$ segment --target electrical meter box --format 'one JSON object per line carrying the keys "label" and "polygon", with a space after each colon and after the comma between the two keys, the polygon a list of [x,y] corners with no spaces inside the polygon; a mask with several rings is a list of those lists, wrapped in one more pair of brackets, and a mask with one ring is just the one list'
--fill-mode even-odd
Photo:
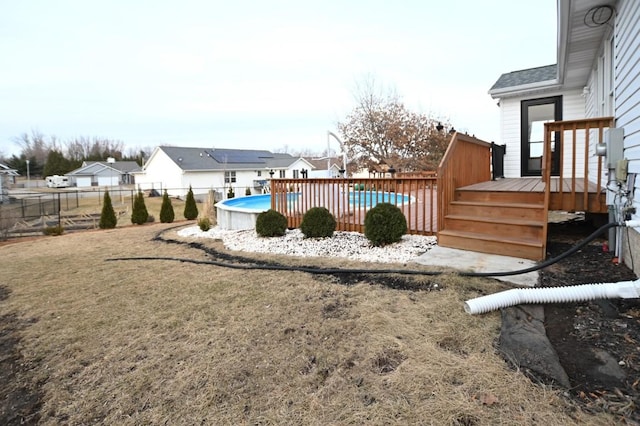
{"label": "electrical meter box", "polygon": [[606,156],[607,168],[611,170],[616,168],[619,161],[623,159],[624,143],[623,135],[624,136],[623,128],[609,128],[604,131],[604,142],[606,146]]}

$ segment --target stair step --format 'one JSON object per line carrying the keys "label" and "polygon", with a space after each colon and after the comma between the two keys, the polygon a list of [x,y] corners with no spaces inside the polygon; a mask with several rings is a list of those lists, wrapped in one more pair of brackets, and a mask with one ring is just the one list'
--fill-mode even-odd
{"label": "stair step", "polygon": [[500,208],[503,207],[510,208],[533,209],[543,209],[545,204],[539,203],[528,203],[506,202],[498,202],[476,201],[460,201],[456,200],[451,202],[451,204],[465,206],[491,206]]}
{"label": "stair step", "polygon": [[484,216],[453,214],[445,216],[445,220],[449,219],[461,221],[482,222],[487,223],[503,225],[513,225],[527,227],[527,226],[534,227],[541,227],[544,225],[541,221],[525,219],[515,218],[488,217]]}
{"label": "stair step", "polygon": [[486,235],[495,235],[504,238],[510,237],[519,238],[517,237],[542,239],[544,229],[544,225],[541,221],[526,220],[514,218],[501,218],[463,215],[446,215],[444,229],[448,230],[470,232]]}
{"label": "stair step", "polygon": [[516,257],[525,258],[538,261],[544,259],[544,246],[543,242],[535,238],[526,238],[508,237],[461,231],[449,230],[443,230],[438,233],[438,243],[440,246],[480,252]]}
{"label": "stair step", "polygon": [[464,201],[452,201],[449,208],[449,214],[457,215],[476,216],[483,216],[497,218],[504,218],[543,221],[545,214],[543,205],[536,204],[492,202]]}
{"label": "stair step", "polygon": [[503,203],[509,203],[540,204],[544,202],[544,193],[526,192],[515,192],[499,191],[495,192],[485,191],[461,190],[455,190],[455,201],[471,201]]}

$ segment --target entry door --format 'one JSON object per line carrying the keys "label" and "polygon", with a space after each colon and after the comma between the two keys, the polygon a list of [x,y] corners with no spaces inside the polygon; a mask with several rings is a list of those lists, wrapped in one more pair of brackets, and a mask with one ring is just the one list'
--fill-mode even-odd
{"label": "entry door", "polygon": [[[562,120],[562,96],[521,101],[521,172],[522,176],[542,176],[544,141],[544,122],[557,121]],[[559,175],[559,167],[560,137],[558,132],[553,133],[551,146],[552,150],[551,175]]]}

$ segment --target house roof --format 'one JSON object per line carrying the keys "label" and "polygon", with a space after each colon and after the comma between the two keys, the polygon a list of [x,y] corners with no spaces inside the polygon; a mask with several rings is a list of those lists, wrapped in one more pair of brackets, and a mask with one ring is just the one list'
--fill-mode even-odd
{"label": "house roof", "polygon": [[141,169],[137,162],[133,161],[118,161],[114,162],[100,161],[94,162],[85,162],[84,165],[88,165],[96,163],[104,166],[109,167],[124,173],[129,173]]}
{"label": "house roof", "polygon": [[490,89],[489,93],[506,88],[513,88],[521,86],[525,86],[543,82],[549,82],[554,81],[557,77],[557,64],[553,64],[529,69],[514,71],[502,74]]}
{"label": "house roof", "polygon": [[328,159],[326,158],[321,159],[305,158],[313,167],[315,169],[322,170],[326,170],[327,168],[328,161],[330,161],[331,167],[337,170],[341,169],[343,165],[343,159],[340,157],[332,157]]}
{"label": "house roof", "polygon": [[614,18],[616,0],[557,0],[557,64],[522,70],[502,74],[488,92],[494,98],[519,95],[537,91],[559,89],[573,89],[580,88],[587,84],[588,78],[602,41],[612,27],[609,21]]}
{"label": "house roof", "polygon": [[66,174],[68,176],[92,176],[106,169],[111,169],[121,174],[125,174],[140,171],[140,166],[134,161],[112,162],[94,161],[84,162],[83,166]]}
{"label": "house roof", "polygon": [[299,159],[288,154],[278,153],[274,153],[264,150],[217,149],[209,148],[176,147],[172,146],[161,146],[157,149],[162,151],[183,170],[196,171],[233,169],[235,170],[246,169],[261,169],[265,168],[274,169],[285,169]]}
{"label": "house roof", "polygon": [[11,176],[20,176],[16,169],[13,169],[8,166],[4,164],[0,163],[0,173]]}

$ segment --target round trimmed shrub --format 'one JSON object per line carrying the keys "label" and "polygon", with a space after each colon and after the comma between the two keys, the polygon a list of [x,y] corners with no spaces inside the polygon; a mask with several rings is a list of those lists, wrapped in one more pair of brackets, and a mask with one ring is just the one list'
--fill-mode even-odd
{"label": "round trimmed shrub", "polygon": [[327,208],[323,207],[313,207],[306,212],[300,225],[300,229],[306,238],[319,238],[332,237],[337,225],[335,218]]}
{"label": "round trimmed shrub", "polygon": [[199,219],[198,220],[198,225],[201,230],[201,231],[206,232],[210,230],[211,226],[211,222],[209,218],[207,217],[203,217]]}
{"label": "round trimmed shrub", "polygon": [[284,215],[273,209],[270,209],[259,214],[256,219],[256,233],[261,237],[269,237],[282,236],[285,234],[287,227],[287,219]]}
{"label": "round trimmed shrub", "polygon": [[407,224],[405,216],[397,206],[389,203],[379,203],[366,213],[364,225],[366,238],[375,246],[382,246],[400,241],[403,235],[407,233]]}

